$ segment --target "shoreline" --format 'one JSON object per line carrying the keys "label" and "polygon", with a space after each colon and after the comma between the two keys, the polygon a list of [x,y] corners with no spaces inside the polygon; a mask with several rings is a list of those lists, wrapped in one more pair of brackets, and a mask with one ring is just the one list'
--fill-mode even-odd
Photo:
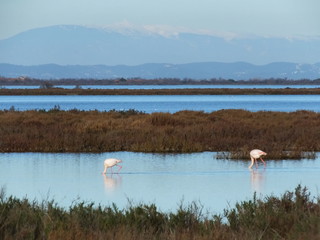
{"label": "shoreline", "polygon": [[12,96],[17,95],[320,95],[320,88],[279,88],[275,89],[267,88],[255,88],[251,89],[235,88],[217,88],[201,89],[197,88],[175,89],[70,89],[56,88],[42,89],[0,89],[0,95],[4,96],[7,95]]}

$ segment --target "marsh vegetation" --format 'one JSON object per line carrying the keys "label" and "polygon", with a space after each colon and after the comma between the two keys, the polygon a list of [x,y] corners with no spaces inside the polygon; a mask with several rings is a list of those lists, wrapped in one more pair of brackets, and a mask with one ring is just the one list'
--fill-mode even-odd
{"label": "marsh vegetation", "polygon": [[320,149],[320,113],[308,111],[284,112],[269,112],[265,111],[253,112],[242,110],[223,110],[207,113],[200,111],[182,111],[175,113],[156,113],[148,114],[134,110],[122,111],[111,110],[107,112],[71,110],[67,111],[60,110],[58,106],[50,110],[15,111],[14,109],[0,111],[0,152],[99,152],[122,151],[149,152],[172,152],[176,153],[209,151],[224,152],[231,152],[227,157],[237,159],[246,158],[250,149],[261,148],[268,153],[268,159],[274,159],[313,157]]}
{"label": "marsh vegetation", "polygon": [[120,209],[114,204],[110,206],[97,206],[92,203],[79,202],[74,204],[67,209],[61,208],[54,201],[46,200],[40,202],[12,197],[6,197],[2,189],[0,196],[0,238],[5,240],[12,239],[120,239],[217,239],[236,239],[240,240],[261,239],[319,239],[320,233],[320,199],[311,197],[307,189],[299,185],[293,192],[287,191],[281,196],[268,196],[259,200],[255,194],[251,200],[238,202],[234,208],[225,209],[223,213],[218,215],[213,215],[205,211],[201,204],[195,203],[185,206],[181,204],[175,212],[160,212],[154,204],[130,204],[126,209]]}

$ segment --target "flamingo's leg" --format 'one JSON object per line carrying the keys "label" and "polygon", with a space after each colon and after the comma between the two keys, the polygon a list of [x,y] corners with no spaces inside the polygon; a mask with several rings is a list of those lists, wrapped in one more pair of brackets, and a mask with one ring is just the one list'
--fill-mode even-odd
{"label": "flamingo's leg", "polygon": [[251,163],[249,167],[249,169],[251,169],[254,163],[254,159],[255,158],[251,157]]}
{"label": "flamingo's leg", "polygon": [[260,159],[263,163],[265,167],[266,165],[266,164],[264,160],[260,157]]}
{"label": "flamingo's leg", "polygon": [[257,159],[253,159],[255,160],[255,165],[257,169],[258,167]]}

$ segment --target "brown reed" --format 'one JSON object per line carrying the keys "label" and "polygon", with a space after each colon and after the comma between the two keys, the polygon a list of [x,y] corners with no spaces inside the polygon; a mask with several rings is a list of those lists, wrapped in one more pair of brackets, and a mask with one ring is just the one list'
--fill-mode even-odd
{"label": "brown reed", "polygon": [[266,111],[252,112],[241,110],[223,110],[207,113],[200,111],[181,111],[173,114],[167,113],[157,113],[147,114],[133,110],[125,111],[117,111],[113,110],[108,112],[71,110],[65,112],[57,107],[48,111],[44,110],[19,111],[11,110],[0,111],[0,152],[99,152],[122,151],[153,152],[194,152],[207,151],[228,152],[230,158],[247,158],[248,151],[254,148],[260,148],[267,152],[269,159],[288,158],[301,158],[306,156],[305,152],[309,152],[309,157],[315,156],[315,152],[320,151],[320,113],[308,111],[284,112],[270,112]]}

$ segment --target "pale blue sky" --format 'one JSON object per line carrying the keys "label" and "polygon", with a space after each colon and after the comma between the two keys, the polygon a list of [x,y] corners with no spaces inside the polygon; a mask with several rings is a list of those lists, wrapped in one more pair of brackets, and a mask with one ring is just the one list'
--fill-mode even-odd
{"label": "pale blue sky", "polygon": [[0,0],[0,40],[33,28],[65,24],[86,25],[100,27],[106,26],[116,28],[122,26],[168,32],[179,32],[183,31],[198,32],[230,36],[238,35],[243,36],[253,36],[300,37],[320,37],[320,0],[197,0],[81,0]]}

